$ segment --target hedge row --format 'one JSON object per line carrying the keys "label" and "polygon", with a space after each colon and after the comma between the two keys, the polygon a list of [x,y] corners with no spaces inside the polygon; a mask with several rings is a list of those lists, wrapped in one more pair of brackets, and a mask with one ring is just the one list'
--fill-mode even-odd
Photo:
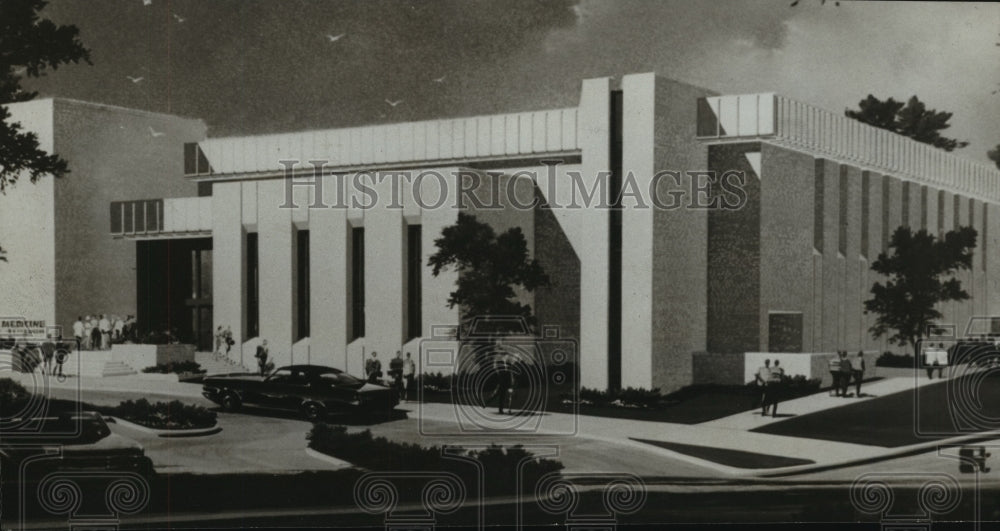
{"label": "hedge row", "polygon": [[[430,471],[441,471],[453,473],[461,478],[466,486],[478,484],[479,469],[471,463],[445,455],[439,446],[425,447],[415,444],[393,442],[383,437],[373,437],[369,430],[349,434],[345,426],[316,423],[308,435],[309,448],[369,470],[397,472]],[[488,481],[488,487],[491,496],[499,494],[514,494],[518,492],[517,471],[520,466],[522,474],[521,492],[531,492],[542,476],[559,471],[564,467],[559,461],[534,457],[520,445],[505,447],[494,444],[484,449],[462,451],[461,455],[479,462]]]}
{"label": "hedge row", "polygon": [[183,404],[180,400],[175,400],[168,403],[162,402],[151,403],[145,398],[134,401],[130,400],[122,402],[117,407],[105,409],[104,413],[144,426],[155,429],[192,429],[209,428],[215,426],[217,421],[215,412],[200,406]]}

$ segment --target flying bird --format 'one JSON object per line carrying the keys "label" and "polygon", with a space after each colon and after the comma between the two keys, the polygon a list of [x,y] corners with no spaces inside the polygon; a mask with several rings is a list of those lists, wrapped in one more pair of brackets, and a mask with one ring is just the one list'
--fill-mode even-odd
{"label": "flying bird", "polygon": [[173,14],[173,16],[177,21],[179,23],[183,23],[186,19],[176,14]]}
{"label": "flying bird", "polygon": [[397,106],[405,100],[400,99],[402,100],[391,101],[387,99],[383,100],[389,105],[392,107],[396,107]]}
{"label": "flying bird", "polygon": [[143,4],[144,6],[148,6],[152,5],[152,0],[143,0]]}
{"label": "flying bird", "polygon": [[327,33],[327,37],[330,43],[335,42],[346,36],[346,33],[342,33],[336,36],[328,34]]}
{"label": "flying bird", "polygon": [[126,76],[130,81],[134,83],[138,83],[142,81],[145,78],[141,76],[139,77]]}
{"label": "flying bird", "polygon": [[433,81],[436,83],[443,83],[446,77],[446,75],[438,78],[434,78]]}
{"label": "flying bird", "polygon": [[149,129],[151,136],[155,138],[165,136],[165,132],[158,132],[154,130],[152,126],[149,126]]}

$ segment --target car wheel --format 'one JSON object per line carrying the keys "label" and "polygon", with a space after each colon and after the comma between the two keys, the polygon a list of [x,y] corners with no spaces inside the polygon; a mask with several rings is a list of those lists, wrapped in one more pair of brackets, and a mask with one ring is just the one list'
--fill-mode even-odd
{"label": "car wheel", "polygon": [[226,411],[235,411],[239,409],[241,405],[241,402],[239,398],[236,394],[231,392],[227,392],[222,398],[221,403],[222,408]]}
{"label": "car wheel", "polygon": [[314,402],[310,402],[303,406],[303,412],[305,416],[308,420],[313,421],[320,420],[324,416],[325,412],[325,408],[320,404]]}

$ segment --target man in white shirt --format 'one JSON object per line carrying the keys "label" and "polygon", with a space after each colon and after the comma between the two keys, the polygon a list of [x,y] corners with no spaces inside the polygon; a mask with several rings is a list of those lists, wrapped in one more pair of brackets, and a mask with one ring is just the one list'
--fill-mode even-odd
{"label": "man in white shirt", "polygon": [[109,321],[106,316],[102,314],[98,326],[101,333],[101,342],[100,347],[103,351],[110,347],[110,339],[111,325]]}
{"label": "man in white shirt", "polygon": [[79,317],[73,325],[73,330],[78,352],[81,350],[83,340],[83,336],[85,328],[81,317],[77,316]]}

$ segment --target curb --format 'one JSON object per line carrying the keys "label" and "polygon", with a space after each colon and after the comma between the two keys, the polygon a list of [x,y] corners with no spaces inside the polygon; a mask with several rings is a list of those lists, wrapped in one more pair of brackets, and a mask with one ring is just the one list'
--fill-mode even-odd
{"label": "curb", "polygon": [[304,452],[308,455],[316,459],[341,468],[347,468],[354,467],[354,465],[350,463],[317,451],[312,449],[313,448],[306,447]]}
{"label": "curb", "polygon": [[209,428],[175,430],[155,429],[144,426],[113,416],[108,416],[114,419],[115,423],[134,430],[166,438],[173,437],[192,437],[213,435],[222,431],[222,427],[217,425]]}

